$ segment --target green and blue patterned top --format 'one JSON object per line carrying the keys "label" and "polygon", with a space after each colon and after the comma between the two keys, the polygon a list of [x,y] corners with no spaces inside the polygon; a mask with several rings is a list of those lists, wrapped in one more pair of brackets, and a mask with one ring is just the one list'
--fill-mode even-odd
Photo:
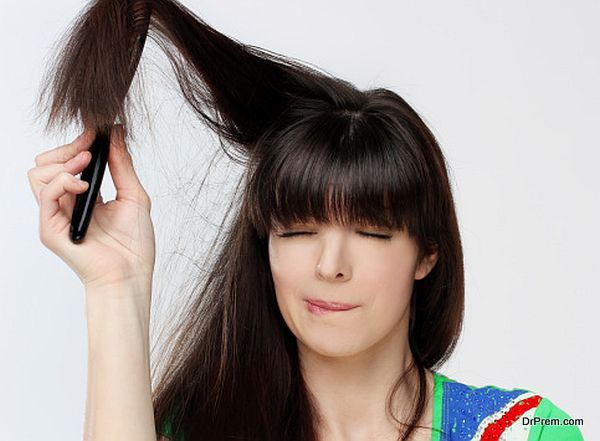
{"label": "green and blue patterned top", "polygon": [[[526,389],[505,389],[492,385],[477,387],[459,382],[432,370],[434,382],[433,425],[431,441],[582,441],[583,437],[575,421],[567,414],[548,399]],[[171,420],[167,419],[160,434],[172,440]],[[185,441],[182,436],[172,441]]]}

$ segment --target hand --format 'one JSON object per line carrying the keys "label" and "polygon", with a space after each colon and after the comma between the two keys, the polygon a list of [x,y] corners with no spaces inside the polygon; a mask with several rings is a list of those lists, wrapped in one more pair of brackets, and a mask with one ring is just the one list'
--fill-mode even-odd
{"label": "hand", "polygon": [[39,229],[41,242],[70,266],[86,287],[116,284],[124,282],[139,282],[151,280],[155,262],[155,242],[154,231],[150,215],[151,201],[136,175],[131,158],[124,141],[124,128],[116,124],[112,130],[109,150],[108,165],[116,190],[116,199],[105,203],[99,193],[85,238],[80,244],[73,244],[69,237],[71,219],[76,195],[87,190],[88,184],[75,176],[87,166],[91,158],[90,148],[96,133],[88,128],[73,142],[42,153],[35,157],[36,166],[28,171],[28,177],[33,193],[40,208]]}

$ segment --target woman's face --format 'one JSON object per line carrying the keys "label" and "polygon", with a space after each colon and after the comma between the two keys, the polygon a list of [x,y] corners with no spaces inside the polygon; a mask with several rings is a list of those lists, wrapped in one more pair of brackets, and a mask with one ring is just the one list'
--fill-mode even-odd
{"label": "woman's face", "polygon": [[[346,227],[338,224],[323,224],[310,223],[294,225],[287,229],[274,229],[269,235],[269,257],[278,306],[287,325],[299,343],[324,356],[348,356],[367,350],[390,335],[406,334],[409,315],[409,307],[414,280],[424,278],[433,267],[437,258],[435,254],[428,256],[419,267],[416,262],[418,251],[416,242],[404,231],[375,228]],[[325,311],[310,305],[309,300],[350,304],[352,309],[340,311]],[[373,237],[368,234],[378,235],[384,237]]]}

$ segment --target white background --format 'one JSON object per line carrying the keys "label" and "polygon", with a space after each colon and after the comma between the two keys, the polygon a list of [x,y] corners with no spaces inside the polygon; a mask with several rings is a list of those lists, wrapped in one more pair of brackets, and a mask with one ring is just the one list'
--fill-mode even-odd
{"label": "white background", "polygon": [[[597,368],[598,307],[599,235],[598,179],[600,102],[599,1],[558,1],[347,1],[188,1],[182,2],[216,29],[236,39],[312,63],[363,88],[385,86],[400,94],[420,113],[435,134],[449,162],[465,254],[466,280],[466,317],[459,347],[441,372],[466,384],[526,388],[547,397],[575,418],[583,418],[585,439],[600,439]],[[34,119],[34,102],[50,49],[85,3],[73,0],[38,2],[3,0],[0,10],[0,112],[2,159],[0,163],[0,424],[4,440],[60,440],[81,438],[85,401],[87,349],[83,286],[69,267],[40,243],[38,233],[38,208],[27,180],[27,170],[34,166],[34,155],[71,141],[79,132],[49,138]],[[156,302],[177,299],[177,287],[182,275],[166,267],[182,245],[191,246],[187,253],[202,254],[201,233],[212,231],[203,218],[219,211],[214,207],[190,213],[187,194],[206,153],[217,145],[183,105],[184,99],[155,77],[148,76],[148,103],[156,136],[132,147],[136,169],[153,201],[153,219],[157,234]],[[234,166],[212,179],[227,186],[237,172]],[[115,197],[108,171],[102,189],[106,200]],[[165,320],[157,310],[153,325],[153,339]],[[204,194],[208,201],[219,201],[224,188],[216,185],[214,194]],[[198,229],[188,241],[184,235],[190,226]]]}

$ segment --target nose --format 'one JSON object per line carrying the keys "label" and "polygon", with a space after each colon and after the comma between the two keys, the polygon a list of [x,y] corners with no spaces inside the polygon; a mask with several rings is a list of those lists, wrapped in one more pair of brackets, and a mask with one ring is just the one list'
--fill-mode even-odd
{"label": "nose", "polygon": [[317,277],[323,280],[331,282],[339,282],[348,280],[352,277],[351,268],[346,251],[345,250],[343,237],[331,237],[323,242],[322,251],[316,266],[316,271]]}

